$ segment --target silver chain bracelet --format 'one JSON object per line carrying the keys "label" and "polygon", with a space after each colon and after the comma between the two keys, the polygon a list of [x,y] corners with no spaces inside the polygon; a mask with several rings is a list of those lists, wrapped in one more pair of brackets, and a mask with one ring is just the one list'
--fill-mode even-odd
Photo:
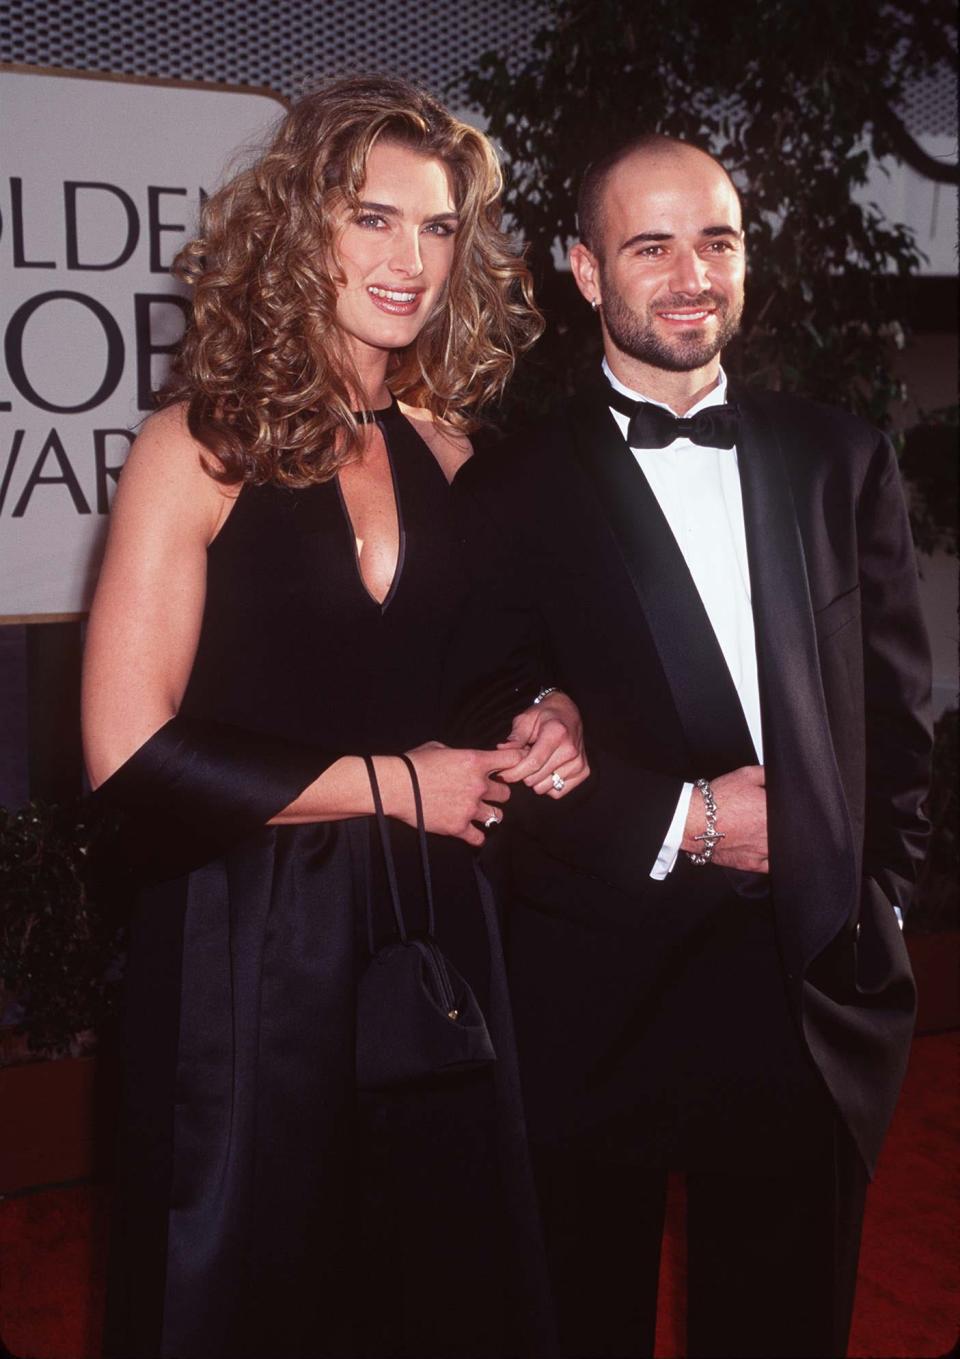
{"label": "silver chain bracelet", "polygon": [[700,866],[710,864],[716,844],[724,837],[724,833],[717,830],[716,823],[718,807],[710,784],[705,778],[698,778],[694,785],[702,795],[705,812],[705,829],[703,833],[694,836],[693,839],[703,843],[703,849],[701,853],[685,851],[692,863]]}
{"label": "silver chain bracelet", "polygon": [[557,686],[549,686],[541,689],[537,695],[532,701],[532,705],[540,705],[547,697],[559,691]]}

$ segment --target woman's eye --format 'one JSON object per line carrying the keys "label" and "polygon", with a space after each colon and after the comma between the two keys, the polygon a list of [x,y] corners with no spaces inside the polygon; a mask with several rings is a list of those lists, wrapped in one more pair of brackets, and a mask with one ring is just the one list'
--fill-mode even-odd
{"label": "woman's eye", "polygon": [[425,230],[430,233],[444,238],[454,236],[456,228],[452,224],[444,222],[434,222],[426,225]]}
{"label": "woman's eye", "polygon": [[365,213],[357,217],[356,224],[362,227],[376,229],[385,225],[385,220],[381,214]]}

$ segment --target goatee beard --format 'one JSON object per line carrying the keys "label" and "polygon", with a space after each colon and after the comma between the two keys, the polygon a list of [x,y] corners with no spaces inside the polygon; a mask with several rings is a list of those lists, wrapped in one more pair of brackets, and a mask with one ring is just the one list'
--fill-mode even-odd
{"label": "goatee beard", "polygon": [[705,366],[738,334],[742,312],[742,303],[731,311],[727,300],[708,292],[695,299],[686,298],[657,302],[657,309],[663,309],[672,305],[685,308],[708,306],[715,311],[719,319],[716,334],[708,340],[701,330],[691,330],[670,340],[658,334],[650,322],[646,322],[626,305],[616,291],[604,289],[603,316],[607,331],[620,351],[649,366],[673,372],[690,372]]}

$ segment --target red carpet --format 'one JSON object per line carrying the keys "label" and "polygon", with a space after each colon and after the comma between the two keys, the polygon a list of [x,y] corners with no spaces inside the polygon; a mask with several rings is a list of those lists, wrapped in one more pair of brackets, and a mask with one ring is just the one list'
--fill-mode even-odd
{"label": "red carpet", "polygon": [[956,1345],[960,1320],[960,1177],[957,1153],[958,1107],[960,1103],[960,1034],[952,1033],[915,1039],[906,1085],[868,1203],[850,1354],[860,1356],[943,1356]]}
{"label": "red carpet", "polygon": [[[920,1037],[915,1043],[904,1093],[869,1197],[850,1355],[882,1359],[939,1359],[954,1347],[960,1315],[960,1181],[956,1151],[960,1086],[960,1032]],[[23,1194],[0,1201],[0,1334],[10,1351],[24,1359],[96,1359],[103,1308],[103,1265],[108,1227],[108,1191],[101,1186],[83,1185]],[[656,1354],[664,1359],[682,1356],[682,1244],[675,1230],[665,1248]],[[670,1199],[675,1220],[683,1204],[678,1192]]]}

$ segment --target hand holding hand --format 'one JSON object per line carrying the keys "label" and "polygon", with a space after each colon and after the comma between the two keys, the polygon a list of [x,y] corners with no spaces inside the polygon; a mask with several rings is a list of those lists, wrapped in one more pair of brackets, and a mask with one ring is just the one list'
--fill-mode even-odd
{"label": "hand holding hand", "polygon": [[539,795],[545,794],[555,799],[563,797],[587,778],[590,772],[584,749],[582,725],[579,709],[568,696],[560,691],[554,691],[540,703],[528,707],[515,717],[508,739],[498,745],[498,750],[519,752],[523,757],[502,775],[504,783],[523,782]]}
{"label": "hand holding hand", "polygon": [[[495,808],[509,799],[510,789],[492,778],[493,773],[510,769],[522,759],[521,751],[511,749],[488,751],[450,748],[436,742],[429,742],[406,753],[416,768],[423,804],[426,831],[461,838],[471,845],[482,846],[486,836],[473,822],[483,823],[492,815],[502,816]],[[407,770],[400,759],[377,756],[377,770],[386,813],[412,826],[417,824],[411,781]]]}
{"label": "hand holding hand", "polygon": [[[763,873],[769,873],[765,776],[763,766],[746,766],[712,780],[711,784],[717,805],[716,828],[724,837],[716,843],[711,862],[716,865]],[[689,853],[702,852],[703,842],[693,838],[704,830],[705,822],[703,799],[698,791],[694,790],[680,848]]]}

